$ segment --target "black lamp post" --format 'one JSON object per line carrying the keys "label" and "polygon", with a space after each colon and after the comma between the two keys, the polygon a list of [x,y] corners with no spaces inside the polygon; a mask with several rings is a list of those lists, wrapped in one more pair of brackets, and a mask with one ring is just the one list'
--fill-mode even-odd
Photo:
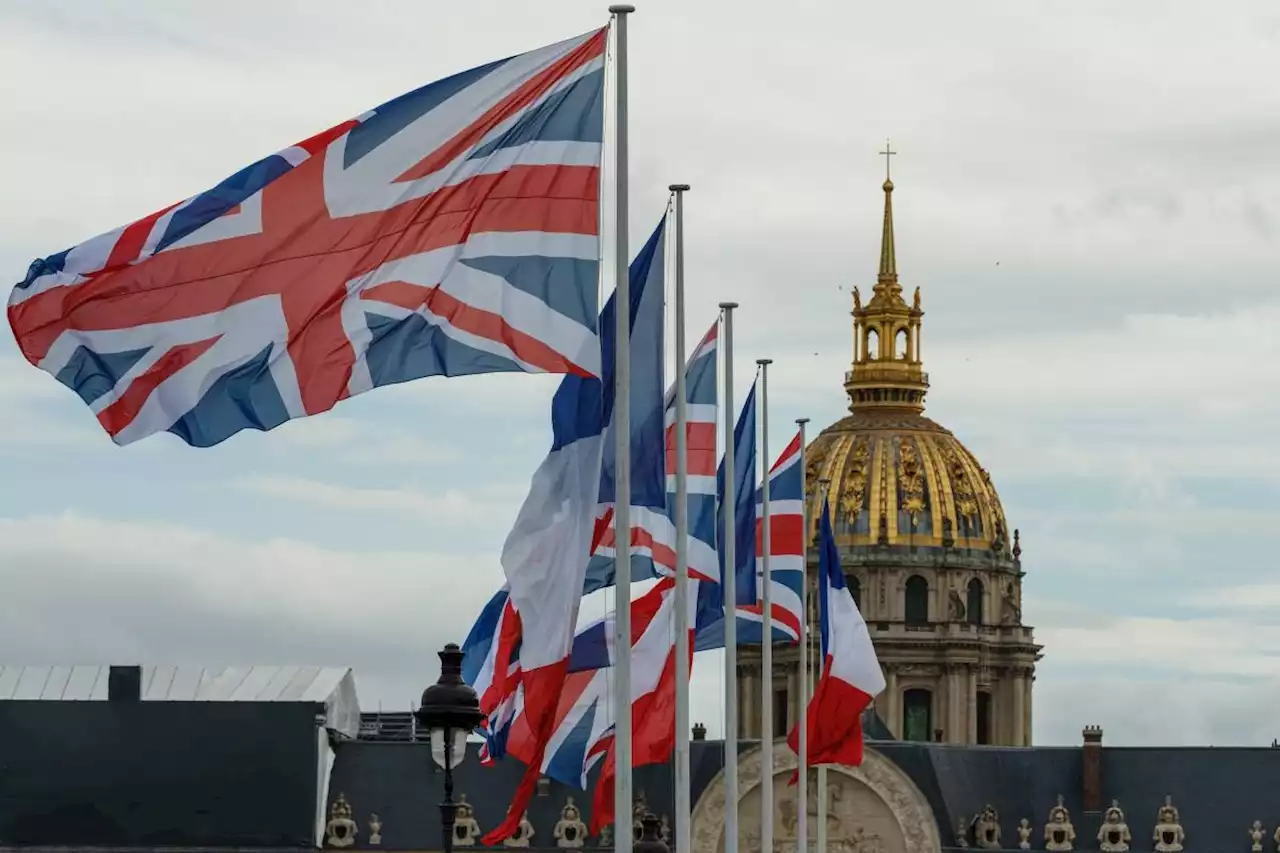
{"label": "black lamp post", "polygon": [[420,708],[414,713],[420,725],[429,732],[432,757],[444,770],[445,798],[440,804],[444,852],[452,853],[457,806],[453,799],[452,768],[466,758],[466,737],[477,728],[483,719],[475,690],[464,682],[461,673],[463,654],[458,644],[449,643],[438,653],[441,660],[441,674],[437,683],[427,688],[422,694]]}

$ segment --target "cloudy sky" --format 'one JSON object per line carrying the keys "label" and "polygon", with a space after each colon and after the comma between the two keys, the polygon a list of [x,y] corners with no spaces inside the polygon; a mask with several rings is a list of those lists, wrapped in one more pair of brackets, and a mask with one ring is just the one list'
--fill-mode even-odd
{"label": "cloudy sky", "polygon": [[[1263,744],[1280,735],[1273,712],[1280,699],[1280,457],[1275,438],[1280,408],[1280,14],[1271,3],[1103,3],[859,4],[646,1],[632,20],[633,246],[663,210],[667,183],[687,180],[690,333],[712,322],[717,301],[737,299],[740,374],[762,355],[774,358],[771,424],[780,437],[800,415],[825,425],[843,414],[842,374],[851,354],[848,287],[875,281],[885,136],[893,136],[899,268],[906,288],[923,288],[930,415],[954,430],[990,469],[1025,548],[1025,615],[1046,647],[1035,690],[1035,742],[1076,743],[1086,722],[1105,726],[1108,743]],[[117,449],[73,394],[23,361],[7,331],[0,335],[0,659],[12,663],[323,663],[355,666],[364,707],[406,708],[439,670],[433,651],[464,636],[477,609],[502,580],[497,553],[548,440],[547,405],[555,379],[516,376],[421,382],[362,395],[328,414],[198,452],[168,434]],[[16,283],[32,261],[206,188],[245,164],[423,83],[604,24],[606,2],[219,2],[0,0],[0,197],[0,270]],[[697,663],[694,717],[718,731],[720,662],[713,655]]]}

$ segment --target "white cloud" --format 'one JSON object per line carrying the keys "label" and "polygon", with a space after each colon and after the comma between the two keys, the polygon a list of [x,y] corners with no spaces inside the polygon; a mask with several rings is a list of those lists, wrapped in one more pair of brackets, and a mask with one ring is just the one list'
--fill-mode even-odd
{"label": "white cloud", "polygon": [[[490,524],[494,514],[502,516],[507,507],[483,500],[477,494],[448,487],[435,494],[408,487],[386,488],[366,488],[328,483],[309,479],[274,476],[258,476],[235,481],[236,486],[271,498],[310,504],[341,511],[364,511],[403,514],[433,525]],[[512,491],[507,489],[503,497],[510,499]]]}

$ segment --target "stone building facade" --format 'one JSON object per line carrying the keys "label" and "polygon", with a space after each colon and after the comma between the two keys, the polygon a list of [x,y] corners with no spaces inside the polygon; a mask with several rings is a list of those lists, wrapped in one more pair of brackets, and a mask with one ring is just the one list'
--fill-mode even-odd
{"label": "stone building facade", "polygon": [[[929,379],[922,362],[923,313],[919,287],[908,304],[898,278],[892,204],[893,183],[886,179],[880,264],[876,284],[866,305],[854,287],[852,365],[844,379],[850,414],[822,431],[806,448],[807,505],[812,520],[826,497],[833,511],[833,527],[849,586],[865,618],[886,676],[887,688],[876,700],[876,710],[895,736],[904,740],[1023,746],[1031,745],[1033,682],[1041,650],[1022,613],[1022,550],[1018,530],[1011,530],[990,474],[952,433],[923,414]],[[794,724],[801,705],[797,647],[780,645],[774,651],[773,691],[775,736],[781,736]],[[739,655],[740,736],[760,738],[763,694],[759,648],[743,648]],[[815,557],[809,577],[817,577]]]}

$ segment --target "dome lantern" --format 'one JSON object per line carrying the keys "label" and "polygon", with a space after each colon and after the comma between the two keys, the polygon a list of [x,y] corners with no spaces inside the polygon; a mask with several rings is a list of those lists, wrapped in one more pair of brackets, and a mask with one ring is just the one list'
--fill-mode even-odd
{"label": "dome lantern", "polygon": [[[884,214],[879,272],[871,300],[864,307],[858,288],[853,288],[854,348],[852,369],[845,375],[845,388],[850,400],[850,412],[865,409],[901,409],[922,413],[929,376],[923,371],[920,353],[921,320],[920,291],[916,288],[911,306],[903,299],[896,266],[896,253],[893,222],[892,195],[894,188],[886,167]],[[886,164],[893,152],[886,142]]]}

